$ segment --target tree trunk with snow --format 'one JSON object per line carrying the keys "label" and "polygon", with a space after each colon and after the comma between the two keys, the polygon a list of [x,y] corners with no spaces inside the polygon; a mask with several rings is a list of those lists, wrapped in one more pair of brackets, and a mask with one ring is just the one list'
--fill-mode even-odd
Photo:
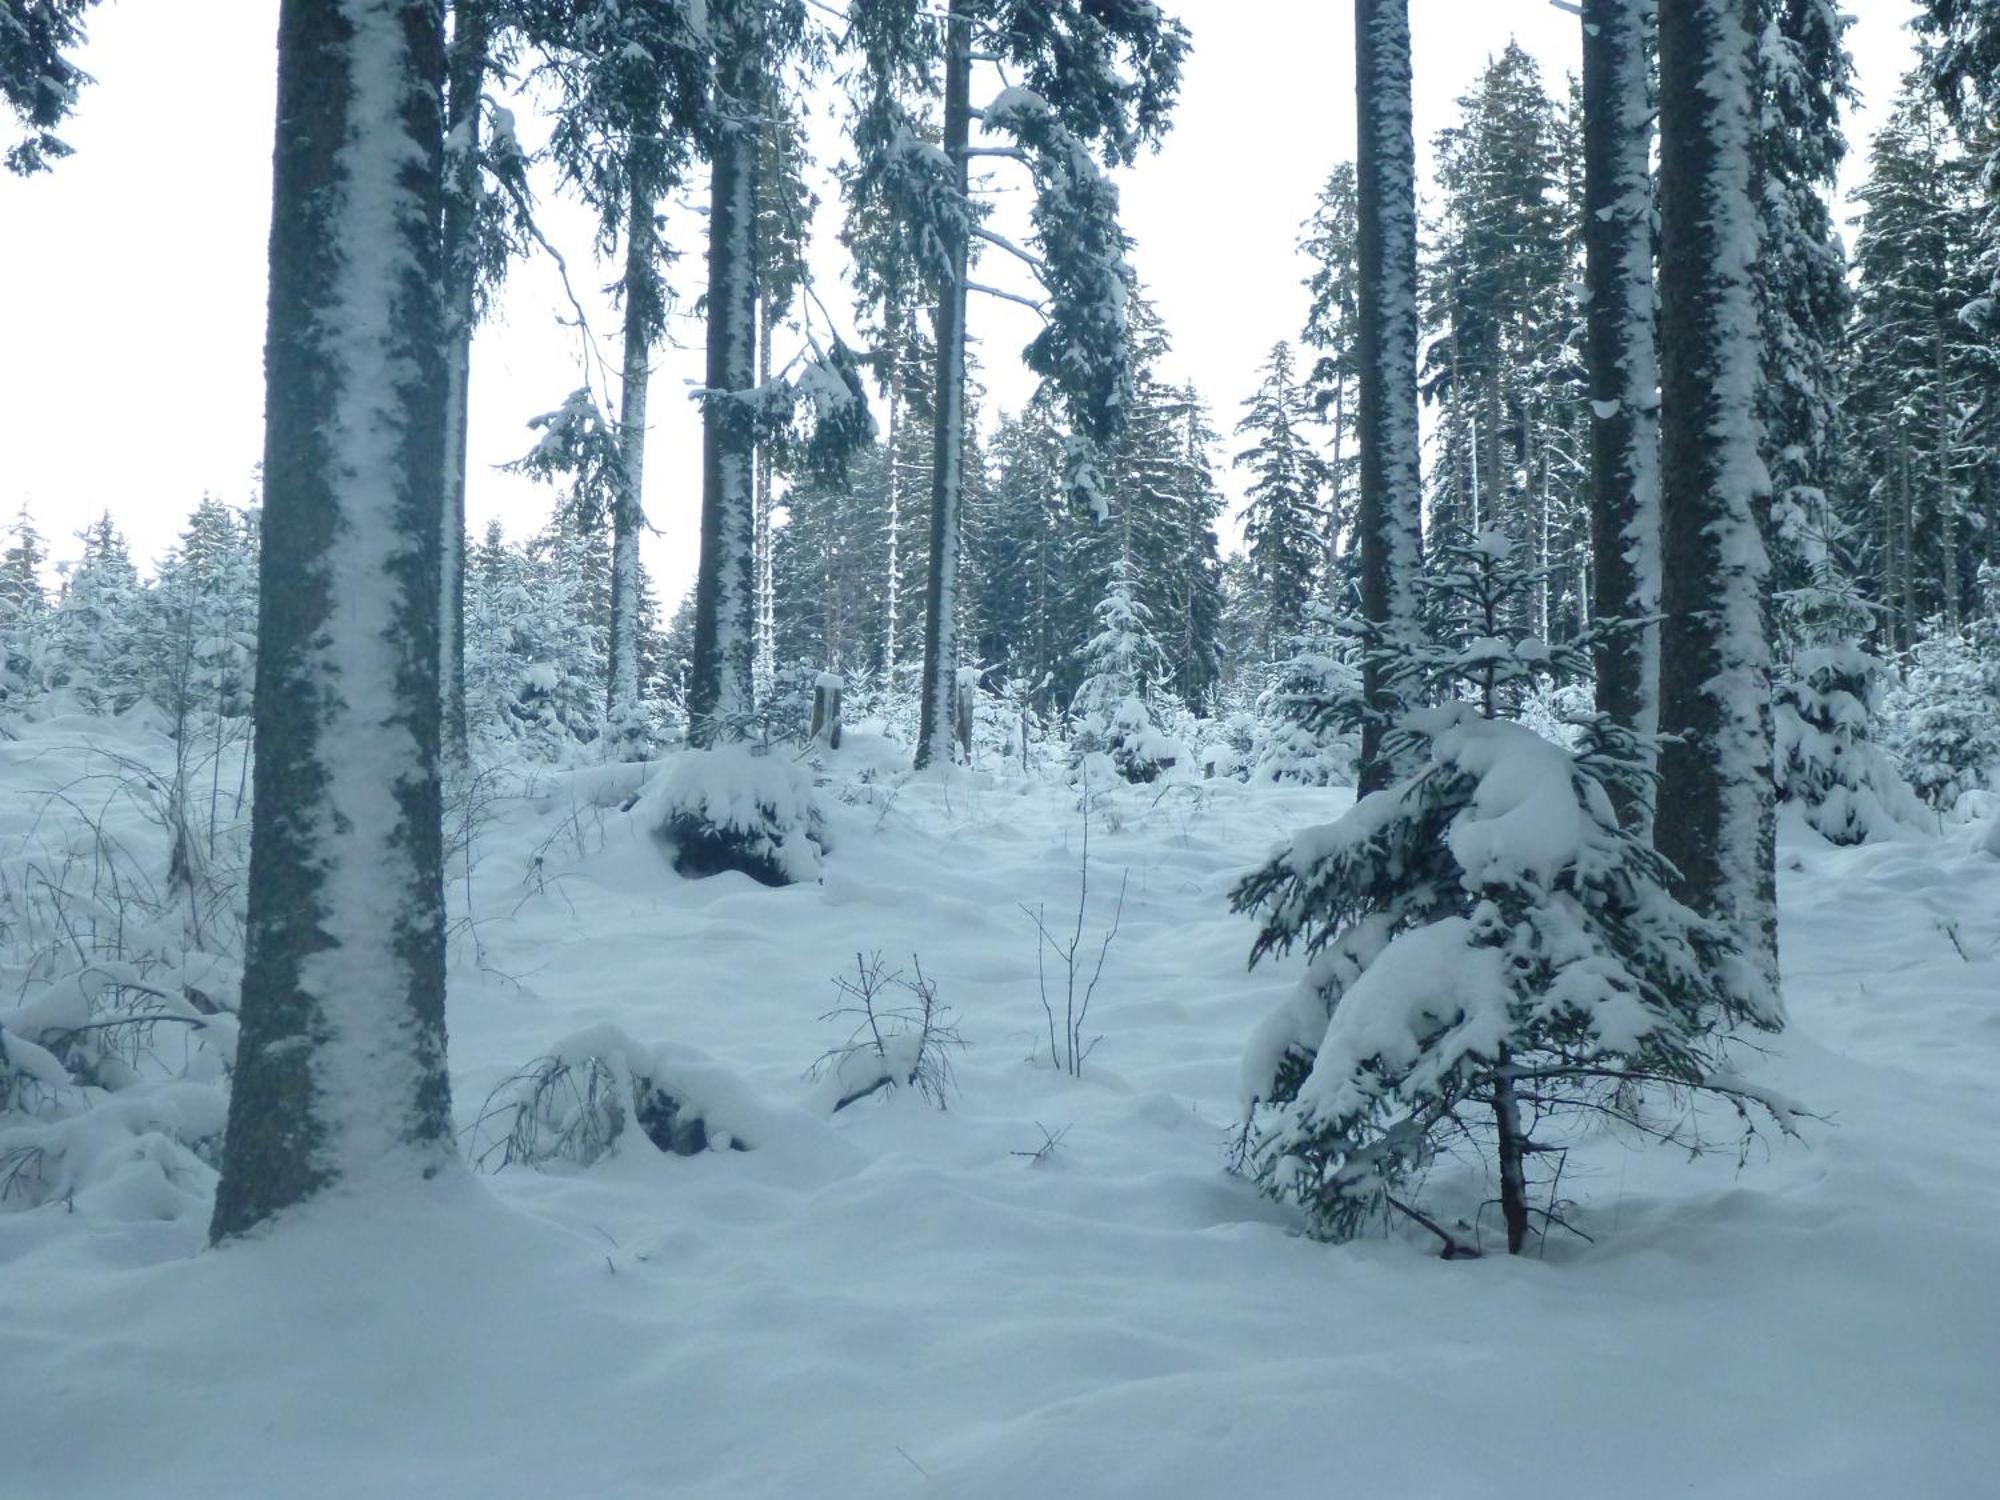
{"label": "tree trunk with snow", "polygon": [[[1659,728],[1659,626],[1648,622],[1659,611],[1660,565],[1658,362],[1654,319],[1652,121],[1645,34],[1657,0],[1583,0],[1584,216],[1587,307],[1586,360],[1592,418],[1590,518],[1595,620],[1633,622],[1601,636],[1595,646],[1597,708],[1618,724],[1649,737]],[[1650,801],[1635,798],[1620,814],[1639,827],[1651,825]]]}
{"label": "tree trunk with snow", "polygon": [[[952,235],[949,245],[949,281],[941,290],[935,317],[936,364],[930,568],[926,596],[925,643],[919,734],[914,760],[917,768],[951,760],[958,665],[958,583],[965,416],[965,326],[969,244],[963,236]],[[970,129],[971,0],[950,0],[947,24],[943,148],[951,159],[955,190],[963,197],[969,194],[968,154]]]}
{"label": "tree trunk with snow", "polygon": [[267,396],[251,866],[240,1038],[212,1236],[224,1240],[330,1188],[417,1181],[454,1160],[444,1023],[444,923],[440,821],[439,604],[447,384],[441,290],[444,41],[435,0],[284,0],[281,10],[266,372]]}
{"label": "tree trunk with snow", "polygon": [[646,750],[641,719],[638,650],[640,595],[639,540],[644,527],[643,494],[651,345],[662,298],[652,187],[636,178],[631,184],[627,209],[627,241],[623,288],[625,308],[619,440],[623,471],[612,509],[612,548],[607,719],[615,755],[622,759],[642,759]]}
{"label": "tree trunk with snow", "polygon": [[[773,520],[775,503],[773,454],[767,444],[754,449],[754,493],[755,609],[756,627],[753,684],[756,700],[761,704],[767,700],[776,677],[775,644],[776,617]],[[757,322],[757,350],[754,381],[758,384],[771,380],[774,354],[774,310],[769,296],[759,288]]]}
{"label": "tree trunk with snow", "polygon": [[449,762],[463,767],[469,759],[464,677],[465,521],[470,354],[476,315],[476,241],[480,183],[480,108],[489,38],[485,0],[456,0],[452,7],[452,36],[447,55],[445,193],[443,213],[444,315],[446,332],[445,453],[441,526],[440,658],[444,752]]}
{"label": "tree trunk with snow", "polygon": [[1757,411],[1761,353],[1754,272],[1760,224],[1753,189],[1753,0],[1661,0],[1661,290],[1663,613],[1661,681],[1662,777],[1655,841],[1679,872],[1683,900],[1731,930],[1747,963],[1745,1003],[1753,1015],[1778,1019],[1773,748],[1764,586],[1768,567],[1763,536],[1771,496]]}
{"label": "tree trunk with snow", "polygon": [[703,503],[689,700],[690,742],[704,748],[737,739],[754,708],[753,668],[756,637],[755,514],[754,460],[756,441],[753,400],[758,302],[756,191],[759,152],[753,102],[762,98],[754,27],[740,21],[725,30],[717,82],[736,118],[724,120],[712,150],[708,261],[706,393],[703,404]]}
{"label": "tree trunk with snow", "polygon": [[1383,746],[1383,731],[1394,718],[1399,698],[1391,656],[1414,646],[1420,635],[1416,590],[1421,567],[1421,501],[1418,438],[1416,254],[1417,229],[1408,0],[1356,0],[1358,248],[1359,278],[1358,316],[1360,485],[1357,523],[1363,616],[1380,636],[1364,667],[1363,691],[1372,712],[1361,741],[1361,790],[1378,790],[1396,777]]}

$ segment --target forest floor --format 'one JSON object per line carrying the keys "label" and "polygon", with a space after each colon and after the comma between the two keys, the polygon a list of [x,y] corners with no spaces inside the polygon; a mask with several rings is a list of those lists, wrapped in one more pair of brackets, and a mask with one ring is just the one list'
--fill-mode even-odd
{"label": "forest floor", "polygon": [[[1292,828],[1336,815],[1349,794],[1212,782],[1120,789],[1091,817],[1085,960],[1118,917],[1085,1025],[1081,1078],[1052,1067],[1030,905],[1066,936],[1076,922],[1085,822],[1071,787],[996,771],[917,779],[892,770],[890,746],[860,735],[828,766],[832,845],[821,884],[772,891],[739,876],[681,880],[604,771],[499,782],[456,905],[450,1024],[457,1113],[471,1154],[488,1094],[567,1035],[597,1025],[699,1053],[713,1115],[754,1149],[669,1157],[635,1134],[589,1169],[473,1171],[383,1200],[329,1199],[253,1240],[205,1253],[202,1212],[147,1218],[82,1204],[0,1212],[0,1500],[258,1497],[843,1497],[1624,1496],[1950,1496],[1994,1493],[2000,1463],[2000,864],[1963,828],[1845,851],[1789,829],[1780,857],[1790,1025],[1754,1072],[1824,1118],[1789,1139],[1701,1158],[1599,1136],[1569,1156],[1561,1186],[1575,1227],[1526,1255],[1444,1263],[1420,1233],[1323,1246],[1225,1169],[1244,1043],[1299,972],[1297,958],[1245,972],[1252,924],[1227,908],[1230,884]],[[832,978],[878,950],[893,967],[919,960],[963,1032],[948,1110],[904,1089],[826,1116],[806,1069],[848,1033]],[[1438,1201],[1473,1218],[1490,1188],[1466,1175],[1432,1184]],[[16,752],[0,768],[9,796],[49,769]]]}

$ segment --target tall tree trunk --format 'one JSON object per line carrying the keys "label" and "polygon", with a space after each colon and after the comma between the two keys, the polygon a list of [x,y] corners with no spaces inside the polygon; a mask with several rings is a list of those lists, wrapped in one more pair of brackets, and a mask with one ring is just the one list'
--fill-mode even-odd
{"label": "tall tree trunk", "polygon": [[431,0],[285,0],[281,7],[266,369],[267,400],[249,904],[239,1046],[211,1236],[226,1239],[332,1187],[417,1182],[454,1160],[444,1018],[444,920],[440,815],[439,596],[446,381],[441,283],[444,46],[440,10]]}
{"label": "tall tree trunk", "polygon": [[[1595,643],[1596,707],[1614,722],[1646,738],[1649,765],[1656,755],[1649,740],[1658,730],[1660,558],[1658,363],[1654,317],[1652,119],[1645,36],[1656,0],[1583,0],[1584,220],[1587,307],[1586,358],[1591,417],[1590,535],[1596,621],[1632,623],[1603,633]],[[1632,796],[1620,815],[1634,827],[1651,830],[1652,796]]]}
{"label": "tall tree trunk", "polygon": [[899,627],[901,466],[898,433],[903,396],[903,371],[904,353],[900,312],[891,312],[888,334],[891,362],[889,381],[886,448],[887,468],[887,565],[883,655],[884,691],[894,693],[897,658],[897,634]]}
{"label": "tall tree trunk", "polygon": [[[707,747],[739,738],[754,706],[752,673],[756,625],[755,569],[754,414],[749,395],[756,382],[758,129],[751,119],[728,122],[712,151],[708,259],[706,395],[703,406],[703,479],[701,542],[696,587],[692,677],[689,696],[690,740]],[[756,54],[759,38],[749,22],[740,22],[718,67],[719,86],[738,112],[748,114],[765,95]]]}
{"label": "tall tree trunk", "polygon": [[[958,584],[965,420],[965,325],[969,244],[955,235],[949,248],[949,280],[940,290],[936,316],[936,363],[930,563],[926,597],[925,646],[919,733],[914,760],[917,769],[951,760],[957,697],[958,637]],[[943,148],[952,163],[954,190],[969,197],[968,157],[970,125],[971,24],[972,0],[950,0],[947,24]]]}
{"label": "tall tree trunk", "polygon": [[444,754],[451,765],[464,766],[469,760],[463,653],[465,582],[467,443],[470,355],[475,321],[477,288],[476,239],[480,184],[480,109],[489,40],[485,0],[454,0],[446,89],[445,194],[443,212],[444,319],[446,332],[445,451],[441,529],[440,648]]}
{"label": "tall tree trunk", "polygon": [[[754,453],[756,624],[754,686],[757,702],[766,702],[775,679],[775,588],[773,542],[774,479],[769,446],[763,444]],[[773,358],[774,333],[770,299],[759,289],[757,317],[757,350],[754,383],[769,381]]]}
{"label": "tall tree trunk", "polygon": [[1933,377],[1935,389],[1935,452],[1940,560],[1941,615],[1945,631],[1956,633],[1960,625],[1960,597],[1958,585],[1958,505],[1952,482],[1952,418],[1947,366],[1946,313],[1940,309],[1933,315]]}
{"label": "tall tree trunk", "polygon": [[1771,487],[1761,459],[1759,320],[1754,276],[1759,226],[1754,183],[1753,0],[1661,0],[1661,302],[1663,601],[1661,722],[1670,738],[1662,749],[1660,805],[1674,811],[1655,825],[1656,843],[1679,872],[1682,899],[1732,932],[1745,961],[1740,1003],[1760,1021],[1779,1022],[1775,889],[1775,813],[1765,587],[1768,565],[1764,542]]}
{"label": "tall tree trunk", "polygon": [[1418,441],[1416,254],[1417,233],[1408,0],[1356,0],[1358,212],[1357,216],[1360,487],[1358,521],[1363,616],[1379,635],[1364,667],[1363,692],[1371,712],[1362,737],[1360,779],[1363,792],[1385,787],[1399,771],[1384,750],[1383,736],[1401,706],[1397,669],[1383,656],[1413,648],[1421,637],[1416,595],[1421,566],[1421,506]]}
{"label": "tall tree trunk", "polygon": [[643,494],[651,347],[662,297],[652,186],[634,178],[627,209],[627,250],[624,277],[625,312],[619,429],[623,471],[613,507],[611,584],[607,710],[614,755],[627,760],[644,759],[648,744],[640,708],[638,645],[640,594],[639,538],[644,527]]}

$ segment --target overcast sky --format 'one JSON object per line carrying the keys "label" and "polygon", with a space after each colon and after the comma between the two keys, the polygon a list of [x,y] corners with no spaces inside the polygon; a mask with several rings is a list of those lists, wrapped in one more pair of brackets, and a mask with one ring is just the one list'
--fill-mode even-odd
{"label": "overcast sky", "polygon": [[[65,136],[78,152],[50,175],[0,182],[0,503],[9,515],[24,501],[59,558],[75,552],[72,534],[107,509],[146,561],[165,551],[204,490],[237,504],[251,498],[261,439],[265,262],[274,89],[276,0],[106,0],[93,14],[84,67],[97,78]],[[1166,147],[1121,176],[1126,225],[1137,241],[1135,263],[1176,344],[1169,375],[1195,381],[1227,432],[1270,344],[1296,335],[1305,308],[1295,236],[1331,163],[1353,153],[1352,7],[1333,0],[1168,0],[1193,33],[1194,51]],[[517,537],[540,526],[549,496],[492,468],[528,447],[527,421],[578,384],[578,337],[553,323],[563,303],[553,272],[539,262],[516,273],[495,318],[475,342],[469,507],[475,528],[494,515]],[[1544,0],[1413,0],[1419,150],[1451,118],[1454,100],[1512,35],[1542,62],[1552,92],[1578,63],[1578,21]],[[671,600],[692,576],[699,480],[699,425],[679,393],[700,371],[700,329],[682,316],[657,374],[647,470],[648,563]],[[1865,104],[1851,126],[1850,187],[1866,140],[1912,56],[1906,29],[1915,0],[1849,0]],[[972,319],[992,403],[1016,406],[1029,388],[1016,360],[1028,315],[981,298]],[[553,205],[545,218],[587,288],[609,278],[589,265],[587,219]],[[670,217],[669,238],[688,249],[677,275],[691,301],[700,266],[698,205],[682,204]],[[845,287],[822,287],[837,313],[849,306]],[[831,251],[818,257],[823,281],[840,274]],[[616,329],[606,314],[599,341],[614,350]],[[524,118],[521,135],[532,144],[543,131]],[[828,241],[835,221],[829,202],[821,226]]]}

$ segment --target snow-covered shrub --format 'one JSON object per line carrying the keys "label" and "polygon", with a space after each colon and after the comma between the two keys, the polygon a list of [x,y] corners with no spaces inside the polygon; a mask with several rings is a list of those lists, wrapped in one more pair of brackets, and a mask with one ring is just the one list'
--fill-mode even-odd
{"label": "snow-covered shrub", "polygon": [[1853,844],[1885,835],[1920,812],[1915,798],[1887,755],[1872,741],[1871,728],[1886,667],[1855,645],[1832,644],[1798,649],[1773,685],[1775,745],[1774,772],[1779,800],[1799,805],[1809,825],[1834,844]]}
{"label": "snow-covered shrub", "polygon": [[914,955],[910,972],[888,969],[879,953],[866,957],[856,953],[853,974],[836,975],[834,982],[842,1002],[820,1019],[840,1019],[852,1023],[849,1037],[818,1058],[810,1073],[818,1085],[815,1103],[828,1116],[884,1089],[911,1087],[938,1109],[945,1109],[957,1087],[950,1052],[964,1045],[948,1007],[938,1002],[936,982],[926,976]]}
{"label": "snow-covered shrub", "polygon": [[28,814],[0,843],[0,981],[13,1004],[0,1011],[0,1201],[20,1207],[62,1200],[118,1218],[204,1216],[212,1191],[237,1031],[244,833],[236,776],[196,761],[182,745],[170,775],[108,749],[91,750],[78,775],[60,791],[30,798],[9,787],[10,806]]}
{"label": "snow-covered shrub", "polygon": [[1219,713],[1198,721],[1196,732],[1191,738],[1197,762],[1204,777],[1248,780],[1257,759],[1260,725],[1256,715],[1246,710],[1238,709]]}
{"label": "snow-covered shrub", "polygon": [[476,1165],[495,1170],[516,1164],[540,1167],[559,1162],[588,1167],[619,1147],[633,1127],[661,1152],[688,1157],[710,1149],[751,1150],[759,1141],[758,1110],[738,1082],[690,1049],[642,1046],[621,1030],[606,1024],[569,1036],[490,1093],[469,1132],[469,1153]]}
{"label": "snow-covered shrub", "polygon": [[653,789],[642,798],[635,811],[670,850],[676,871],[692,879],[737,870],[766,885],[777,886],[816,880],[828,839],[810,775],[783,752],[746,744],[735,744],[674,755]]}
{"label": "snow-covered shrub", "polygon": [[1884,740],[1901,765],[1904,778],[1931,807],[1948,812],[1963,792],[1994,785],[2000,769],[2000,622],[1982,621],[1971,630],[1951,633],[1936,625],[1910,653],[1902,682],[1886,695]]}
{"label": "snow-covered shrub", "polygon": [[1509,1251],[1523,1247],[1533,1215],[1557,1223],[1558,1206],[1531,1204],[1530,1167],[1574,1131],[1609,1116],[1688,1146],[1676,1114],[1647,1115],[1647,1093],[1716,1090],[1738,1105],[1761,1104],[1787,1129],[1788,1110],[1725,1076],[1719,1042],[1733,1022],[1775,1028],[1780,1017],[1750,1009],[1754,986],[1724,934],[1668,895],[1669,869],[1655,851],[1620,827],[1609,791],[1642,775],[1607,730],[1592,730],[1579,754],[1461,702],[1412,712],[1402,726],[1423,766],[1414,776],[1363,799],[1337,823],[1307,829],[1234,890],[1233,905],[1263,919],[1252,960],[1302,944],[1312,961],[1298,989],[1258,1032],[1243,1070],[1247,1114],[1239,1163],[1271,1195],[1302,1206],[1313,1234],[1342,1240],[1397,1211],[1440,1234],[1450,1255],[1473,1249],[1413,1204],[1425,1170],[1444,1152],[1461,1147],[1496,1157]]}

